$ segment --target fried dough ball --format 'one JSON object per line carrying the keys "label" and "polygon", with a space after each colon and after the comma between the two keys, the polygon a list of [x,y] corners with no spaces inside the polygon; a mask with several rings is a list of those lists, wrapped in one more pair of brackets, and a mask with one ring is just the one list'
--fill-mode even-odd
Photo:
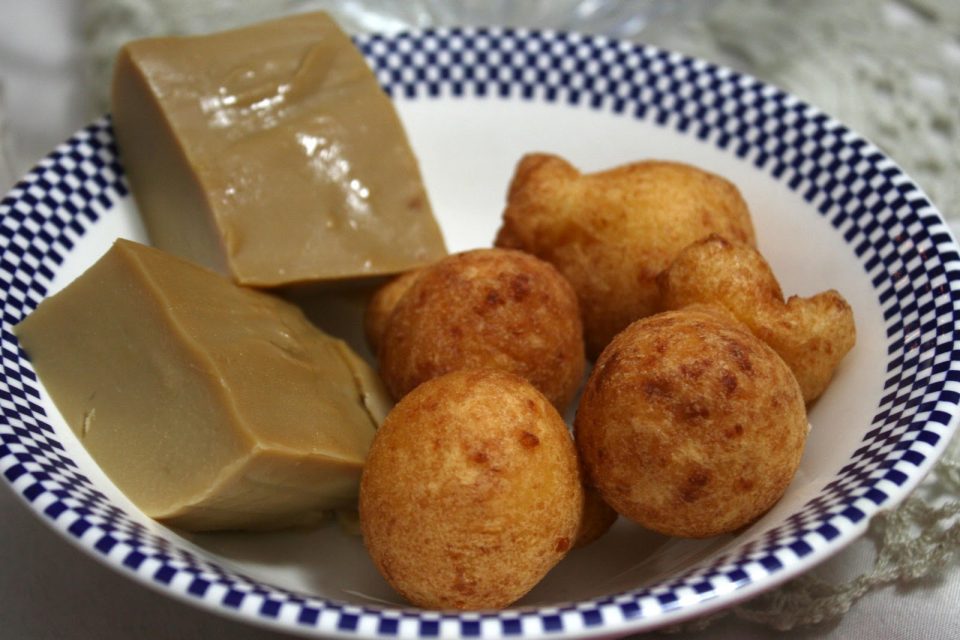
{"label": "fried dough ball", "polygon": [[397,304],[422,271],[421,269],[416,269],[404,273],[390,280],[376,291],[369,301],[364,318],[364,330],[367,343],[374,354],[378,352],[380,343],[391,315]]}
{"label": "fried dough ball", "polygon": [[655,278],[687,244],[715,232],[751,245],[756,241],[748,208],[736,187],[724,178],[677,162],[647,161],[629,164],[598,173],[584,175],[560,157],[544,154],[530,154],[521,159],[511,183],[502,225],[495,242],[496,246],[523,250],[551,263],[572,283],[580,301],[588,356],[594,359],[613,336],[635,320],[659,311],[659,298]]}
{"label": "fried dough ball", "polygon": [[583,493],[573,441],[562,418],[544,396],[518,376],[496,369],[459,370],[424,383],[398,403],[377,433],[362,474],[359,503],[361,527],[365,543],[378,570],[401,595],[415,605],[431,608],[481,609],[506,607],[527,593],[570,550],[581,519]]}
{"label": "fried dough ball", "polygon": [[617,336],[602,353],[586,386],[575,421],[576,442],[587,478],[614,510],[648,528],[665,534],[688,537],[705,537],[734,531],[748,524],[772,507],[784,492],[798,467],[808,430],[804,403],[796,379],[776,353],[741,325],[722,320],[722,316],[692,306],[681,310],[661,313],[635,322]]}
{"label": "fried dough ball", "polygon": [[852,309],[843,297],[832,289],[807,298],[793,296],[785,301],[780,286],[769,265],[759,252],[751,247],[734,243],[715,235],[692,244],[680,252],[672,264],[658,279],[664,309],[677,309],[696,302],[722,305],[758,337],[774,349],[792,370],[800,385],[806,403],[810,403],[823,393],[840,362],[855,344],[856,332]]}
{"label": "fried dough ball", "polygon": [[615,522],[618,516],[617,512],[604,502],[598,491],[589,485],[584,485],[584,502],[583,513],[577,533],[575,537],[573,547],[579,548],[586,546],[603,536]]}
{"label": "fried dough ball", "polygon": [[568,282],[549,264],[523,252],[500,249],[482,249],[449,256],[422,270],[399,300],[389,318],[380,343],[379,355],[381,376],[393,396],[398,399],[425,381],[448,372],[463,368],[491,367],[515,373],[528,380],[562,411],[574,396],[582,380],[585,363],[582,329],[576,296]]}

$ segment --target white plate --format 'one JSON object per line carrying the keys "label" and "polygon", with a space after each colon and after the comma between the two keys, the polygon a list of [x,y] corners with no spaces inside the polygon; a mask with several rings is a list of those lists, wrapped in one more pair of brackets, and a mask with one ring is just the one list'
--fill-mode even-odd
{"label": "white plate", "polygon": [[13,324],[97,259],[117,236],[146,240],[119,166],[108,119],[96,122],[54,151],[0,205],[0,275],[3,285],[0,470],[17,493],[55,529],[106,564],[162,592],[241,619],[308,635],[359,637],[514,637],[620,635],[676,622],[736,602],[808,569],[861,534],[872,515],[899,502],[928,471],[956,427],[960,393],[960,363],[956,362],[958,248],[940,216],[895,164],[838,122],[771,87],[712,65],[633,44],[574,35],[516,31],[455,29],[357,41],[396,103],[419,158],[436,212],[452,251],[489,245],[499,224],[507,183],[521,154],[534,150],[560,153],[586,172],[644,158],[683,160],[724,176],[738,185],[752,211],[760,245],[787,293],[806,295],[834,287],[853,305],[859,338],[830,387],[809,413],[813,428],[799,473],[782,500],[758,522],[739,534],[698,541],[671,539],[649,533],[623,519],[598,543],[573,553],[514,608],[499,613],[424,612],[406,607],[376,573],[360,542],[332,524],[308,533],[182,535],[145,518],[100,472],[44,394],[10,331]]}

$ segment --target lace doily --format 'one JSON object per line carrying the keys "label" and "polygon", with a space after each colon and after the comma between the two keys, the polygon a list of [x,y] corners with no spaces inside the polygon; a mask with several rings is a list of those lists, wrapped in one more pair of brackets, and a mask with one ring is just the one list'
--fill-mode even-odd
{"label": "lace doily", "polygon": [[701,20],[679,23],[676,29],[646,34],[664,46],[728,64],[771,82],[817,106],[855,129],[887,152],[922,186],[947,218],[959,217],[960,186],[955,178],[960,172],[960,147],[956,144],[960,131],[960,4],[953,0],[809,0],[803,3],[768,0],[724,0]]}
{"label": "lace doily", "polygon": [[960,548],[960,440],[954,438],[947,451],[924,483],[897,509],[880,513],[872,519],[866,536],[874,545],[873,568],[862,574],[840,582],[819,577],[823,570],[818,568],[746,603],[665,631],[671,633],[701,630],[722,618],[731,616],[783,630],[817,624],[838,618],[845,614],[856,601],[873,589],[892,584],[906,584],[937,576],[955,567]]}
{"label": "lace doily", "polygon": [[[429,26],[498,24],[507,26],[567,29],[640,40],[732,66],[786,89],[848,124],[899,161],[951,221],[960,222],[960,144],[960,4],[954,0],[811,0],[793,3],[784,0],[660,1],[612,2],[608,0],[415,0],[400,3],[383,0],[264,0],[253,3],[234,0],[88,0],[87,37],[92,86],[101,88],[92,113],[104,112],[111,65],[118,47],[128,39],[163,33],[195,33],[222,29],[284,13],[321,9],[330,11],[346,29],[355,32],[391,32]],[[821,567],[747,603],[672,630],[701,630],[720,617],[734,616],[784,630],[841,617],[860,597],[879,586],[915,581],[949,569],[955,571],[960,544],[960,443],[957,439],[922,486],[900,508],[875,516],[866,535],[875,545],[872,569],[842,582],[824,578]]]}

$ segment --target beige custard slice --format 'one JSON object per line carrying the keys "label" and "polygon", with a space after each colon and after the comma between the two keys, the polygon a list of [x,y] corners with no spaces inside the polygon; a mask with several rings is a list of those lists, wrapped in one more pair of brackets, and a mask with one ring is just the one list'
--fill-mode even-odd
{"label": "beige custard slice", "polygon": [[396,111],[350,38],[325,13],[309,13],[204,36],[151,38],[130,42],[119,51],[114,74],[111,109],[118,147],[137,204],[154,246],[209,267],[248,286],[269,287],[399,273],[433,261],[447,254],[441,233],[433,215],[417,162]]}
{"label": "beige custard slice", "polygon": [[119,239],[101,259],[63,290],[44,301],[14,329],[43,384],[72,430],[110,479],[148,516],[188,530],[275,528],[314,523],[326,510],[356,505],[362,466],[377,427],[390,405],[375,373],[342,342],[315,329],[295,306],[265,292],[238,286],[213,272],[150,247]]}

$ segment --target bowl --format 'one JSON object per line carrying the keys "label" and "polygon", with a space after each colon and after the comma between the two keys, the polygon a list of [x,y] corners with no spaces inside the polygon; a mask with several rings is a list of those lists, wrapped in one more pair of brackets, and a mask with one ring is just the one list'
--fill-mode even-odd
{"label": "bowl", "polygon": [[861,535],[874,515],[899,503],[928,472],[956,429],[960,391],[960,365],[954,357],[958,323],[958,246],[936,208],[890,158],[841,123],[773,86],[703,61],[629,42],[574,34],[490,28],[441,30],[357,38],[357,43],[396,104],[421,164],[428,190],[451,251],[490,245],[499,224],[508,182],[519,156],[532,150],[561,154],[586,172],[648,157],[684,161],[724,176],[739,187],[753,214],[759,245],[787,293],[805,295],[835,287],[852,303],[859,337],[827,391],[810,409],[811,432],[799,472],[782,500],[762,518],[739,533],[703,540],[670,539],[622,519],[598,543],[572,553],[518,604],[504,611],[421,611],[402,602],[377,574],[359,539],[331,523],[315,530],[252,534],[188,534],[164,527],[144,516],[101,472],[60,417],[11,332],[13,325],[93,263],[117,237],[146,240],[114,143],[109,116],[97,120],[55,150],[21,181],[0,204],[0,271],[3,311],[0,387],[0,472],[25,503],[66,540],[135,581],[222,615],[306,636],[361,638],[516,638],[620,636],[674,623],[747,599],[811,568]]}

